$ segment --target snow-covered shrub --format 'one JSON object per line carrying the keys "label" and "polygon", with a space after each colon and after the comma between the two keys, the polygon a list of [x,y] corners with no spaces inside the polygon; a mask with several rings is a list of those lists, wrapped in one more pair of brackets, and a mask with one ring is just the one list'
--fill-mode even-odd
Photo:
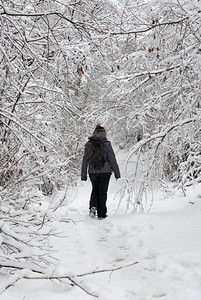
{"label": "snow-covered shrub", "polygon": [[184,151],[182,154],[179,166],[179,180],[183,183],[181,184],[191,185],[197,182],[201,182],[201,147],[200,134],[201,136],[200,128],[198,128],[198,129],[194,131],[193,138],[193,140],[189,141],[188,139],[187,143],[185,143],[184,147]]}
{"label": "snow-covered shrub", "polygon": [[1,237],[0,246],[0,264],[2,273],[6,270],[30,269],[30,270],[43,273],[54,264],[54,260],[51,256],[50,238],[56,231],[52,224],[50,214],[47,209],[47,205],[44,199],[44,196],[35,189],[24,188],[11,193],[5,190],[1,190],[0,203],[0,233]]}

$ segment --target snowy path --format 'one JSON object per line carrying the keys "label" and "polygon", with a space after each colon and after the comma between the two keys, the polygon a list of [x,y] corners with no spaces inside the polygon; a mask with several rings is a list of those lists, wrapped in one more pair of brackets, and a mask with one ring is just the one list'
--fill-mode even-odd
{"label": "snowy path", "polygon": [[[177,205],[173,204],[177,199],[169,199],[169,201],[159,201],[155,208],[149,214],[111,215],[105,220],[93,220],[87,214],[87,199],[89,190],[85,191],[86,186],[80,189],[75,201],[69,205],[66,211],[66,218],[72,221],[57,223],[58,229],[62,232],[63,238],[53,240],[57,251],[58,264],[55,274],[73,276],[101,270],[109,270],[120,268],[119,270],[105,272],[77,277],[76,282],[88,292],[96,296],[89,295],[79,287],[69,285],[69,280],[57,281],[33,281],[21,280],[13,287],[0,296],[0,300],[69,300],[73,299],[80,300],[88,300],[97,298],[103,300],[152,300],[156,299],[167,300],[199,300],[201,296],[201,237],[200,233],[201,223],[201,200],[198,190],[194,190],[186,197],[178,200]],[[195,201],[194,205],[188,204],[192,197]],[[109,205],[111,211],[112,205]]]}

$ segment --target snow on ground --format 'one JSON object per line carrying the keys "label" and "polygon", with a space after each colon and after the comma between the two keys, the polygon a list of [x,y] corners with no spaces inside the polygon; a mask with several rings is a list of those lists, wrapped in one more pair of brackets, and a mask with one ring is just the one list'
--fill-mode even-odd
{"label": "snow on ground", "polygon": [[[55,226],[61,232],[62,238],[54,238],[52,242],[56,251],[55,255],[58,260],[58,265],[53,274],[55,276],[69,275],[75,282],[75,286],[67,279],[59,280],[33,280],[23,279],[17,282],[0,296],[0,300],[84,300],[98,299],[105,300],[152,300],[156,299],[167,300],[201,300],[201,185],[194,186],[189,188],[186,197],[173,196],[165,197],[161,194],[154,201],[151,211],[147,213],[131,214],[114,213],[116,206],[114,195],[121,181],[117,182],[112,178],[108,196],[108,218],[104,220],[91,219],[88,215],[88,201],[91,187],[89,182],[84,183],[66,199],[66,205],[57,211],[58,217],[62,215],[62,222],[55,222]],[[85,275],[91,273],[95,271],[103,271],[103,272]],[[76,278],[72,275],[81,275]]]}

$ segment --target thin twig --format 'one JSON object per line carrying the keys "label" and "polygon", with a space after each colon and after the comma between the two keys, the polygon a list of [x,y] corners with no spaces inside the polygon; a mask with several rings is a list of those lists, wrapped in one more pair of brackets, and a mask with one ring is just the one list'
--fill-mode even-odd
{"label": "thin twig", "polygon": [[62,204],[66,198],[67,193],[68,189],[69,186],[67,184],[64,195],[60,202],[57,206],[58,207],[54,208],[53,212],[54,212],[60,207],[61,207]]}
{"label": "thin twig", "polygon": [[99,273],[111,272],[126,268],[127,268],[139,263],[138,261],[137,261],[130,264],[123,266],[121,266],[116,268],[108,269],[98,270],[94,270],[94,271],[81,274],[70,276],[66,275],[62,276],[43,276],[34,277],[26,276],[23,278],[28,279],[43,279],[48,280],[67,279],[75,277],[81,277],[85,276],[92,275]]}
{"label": "thin twig", "polygon": [[90,272],[78,275],[77,276],[77,277],[88,276],[86,275],[91,275],[99,273],[111,272],[126,268],[127,268],[139,263],[137,260],[136,262],[134,262],[130,264],[124,266],[116,267],[118,268],[109,269],[101,270],[97,270]]}
{"label": "thin twig", "polygon": [[91,293],[84,288],[74,280],[70,277],[67,278],[74,284],[74,285],[78,287],[89,295],[94,297],[98,298],[98,296],[94,294]]}
{"label": "thin twig", "polygon": [[2,289],[0,291],[0,295],[4,292],[9,288],[15,284],[15,283],[21,279],[22,278],[15,278],[14,280]]}
{"label": "thin twig", "polygon": [[[6,268],[13,269],[22,270],[25,268],[18,266],[12,265],[12,262],[9,266],[9,264],[2,264],[1,262],[0,267],[1,268]],[[32,269],[30,270],[35,273],[43,274],[43,272],[38,270]]]}

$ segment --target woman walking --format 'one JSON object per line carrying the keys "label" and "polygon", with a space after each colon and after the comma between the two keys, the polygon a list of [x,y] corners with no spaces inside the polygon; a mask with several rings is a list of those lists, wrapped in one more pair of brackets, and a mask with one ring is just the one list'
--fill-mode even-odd
{"label": "woman walking", "polygon": [[113,171],[116,179],[120,178],[120,173],[119,169],[111,143],[107,140],[105,128],[98,124],[89,140],[86,144],[83,158],[82,163],[81,180],[86,182],[87,178],[87,172],[88,170],[90,180],[92,185],[92,190],[90,198],[89,207],[89,214],[91,217],[95,217],[97,212],[98,219],[103,219],[107,217],[107,209],[106,205],[107,197],[107,192],[111,175]]}

